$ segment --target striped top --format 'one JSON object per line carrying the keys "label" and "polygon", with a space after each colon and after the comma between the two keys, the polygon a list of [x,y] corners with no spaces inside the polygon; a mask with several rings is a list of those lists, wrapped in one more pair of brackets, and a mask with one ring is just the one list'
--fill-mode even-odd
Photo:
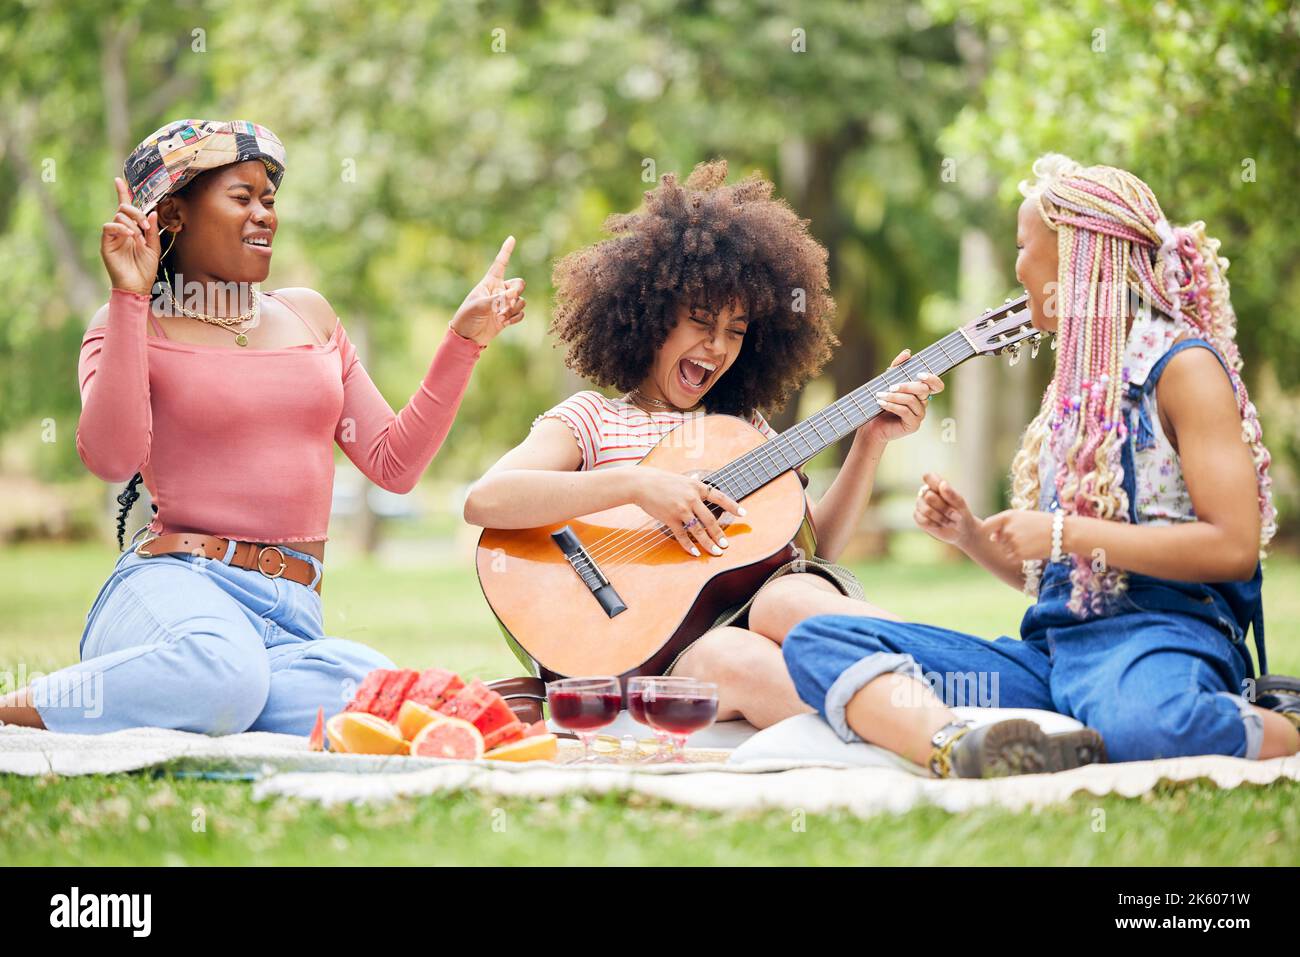
{"label": "striped top", "polygon": [[[609,398],[594,390],[578,392],[537,417],[532,425],[546,418],[557,418],[571,429],[582,455],[580,470],[592,470],[636,463],[660,443],[664,436],[686,423],[687,427],[674,434],[672,441],[689,445],[697,431],[688,424],[709,414],[702,408],[688,412],[666,410],[649,412],[627,401]],[[748,421],[770,439],[777,434],[756,410]]]}

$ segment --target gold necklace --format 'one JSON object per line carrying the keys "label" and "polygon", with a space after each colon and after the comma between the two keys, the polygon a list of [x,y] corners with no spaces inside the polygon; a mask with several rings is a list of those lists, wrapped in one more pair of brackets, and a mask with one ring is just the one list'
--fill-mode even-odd
{"label": "gold necklace", "polygon": [[666,401],[647,396],[638,387],[628,393],[628,397],[637,399],[667,411],[682,413],[690,412],[694,411],[700,407],[700,402],[695,406],[685,410],[679,409]]}
{"label": "gold necklace", "polygon": [[[260,292],[256,289],[252,289],[252,306],[246,312],[234,317],[226,317],[212,316],[184,307],[176,298],[169,282],[166,287],[172,304],[180,313],[190,318],[223,328],[235,336],[236,345],[246,347],[248,343],[247,333],[260,324]],[[234,326],[245,325],[244,329],[236,330]]]}

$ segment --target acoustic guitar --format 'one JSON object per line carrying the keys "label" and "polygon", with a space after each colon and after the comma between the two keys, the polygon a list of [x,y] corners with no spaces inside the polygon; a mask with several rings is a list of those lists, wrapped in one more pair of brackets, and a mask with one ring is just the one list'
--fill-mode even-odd
{"label": "acoustic guitar", "polygon": [[510,646],[531,673],[545,680],[568,676],[661,674],[687,645],[705,632],[725,609],[746,602],[774,570],[788,561],[815,553],[815,540],[803,487],[795,469],[881,413],[874,396],[929,371],[940,376],[974,356],[1008,352],[1014,365],[1025,342],[1035,355],[1045,334],[1030,326],[1026,295],[993,309],[770,440],[742,418],[709,414],[689,420],[667,434],[641,461],[642,465],[693,475],[745,505],[743,519],[710,506],[724,528],[730,545],[721,556],[686,554],[668,529],[633,503],[541,527],[509,530],[485,529],[479,539],[476,562],[479,584]]}

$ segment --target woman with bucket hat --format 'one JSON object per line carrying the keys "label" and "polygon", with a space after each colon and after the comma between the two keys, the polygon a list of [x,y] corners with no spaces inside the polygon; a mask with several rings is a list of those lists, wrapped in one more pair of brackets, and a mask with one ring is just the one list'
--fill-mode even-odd
{"label": "woman with bucket hat", "polygon": [[306,734],[321,709],[339,711],[366,672],[393,665],[373,648],[324,634],[320,593],[337,443],[367,478],[394,492],[413,488],[446,438],[478,356],[495,335],[523,318],[522,279],[504,279],[513,236],[456,312],[419,387],[404,408],[394,413],[371,380],[326,298],[308,288],[261,294],[257,287],[268,275],[278,221],[274,198],[285,171],[285,150],[275,134],[252,122],[183,120],[167,124],[142,142],[125,162],[116,215],[102,227],[101,253],[113,290],[84,335],[79,365],[82,410],[77,431],[77,450],[88,468],[105,481],[128,481],[118,538],[140,481],[150,489],[155,514],[119,559],[88,613],[78,662],[0,698],[0,721],[66,732],[101,733],[145,725],[220,735],[251,730]]}

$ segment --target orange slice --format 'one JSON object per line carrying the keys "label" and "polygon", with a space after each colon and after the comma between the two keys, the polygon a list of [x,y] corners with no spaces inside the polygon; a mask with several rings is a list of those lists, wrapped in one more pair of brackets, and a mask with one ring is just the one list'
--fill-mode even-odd
{"label": "orange slice", "polygon": [[325,726],[332,751],[345,753],[383,755],[406,754],[409,747],[396,726],[374,715],[362,712],[343,712],[331,718]]}
{"label": "orange slice", "polygon": [[442,720],[446,717],[429,706],[410,700],[405,700],[402,705],[398,714],[396,723],[403,738],[409,741],[413,740],[421,729],[430,723],[436,721]]}
{"label": "orange slice", "polygon": [[554,760],[558,754],[558,740],[555,734],[548,733],[543,735],[533,735],[500,747],[486,753],[484,757],[490,760],[497,760],[522,762],[538,760]]}
{"label": "orange slice", "polygon": [[462,719],[451,717],[445,717],[439,721],[429,723],[418,733],[410,745],[410,755],[415,756],[448,759],[475,760],[484,757],[484,740],[480,731],[472,724]]}

